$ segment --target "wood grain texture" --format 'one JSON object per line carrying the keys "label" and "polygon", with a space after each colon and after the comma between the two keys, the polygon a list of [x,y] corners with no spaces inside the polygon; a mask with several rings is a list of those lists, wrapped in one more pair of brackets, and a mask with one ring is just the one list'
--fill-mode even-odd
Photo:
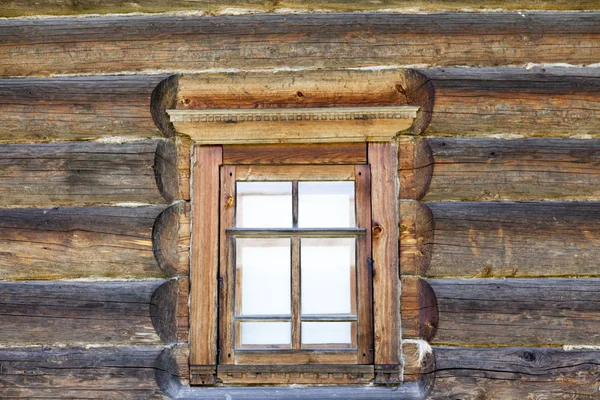
{"label": "wood grain texture", "polygon": [[[583,200],[600,199],[600,140],[546,139],[523,139],[517,140],[438,138],[430,138],[407,145],[405,156],[400,155],[400,160],[406,159],[407,169],[400,169],[401,181],[406,181],[420,174],[424,175],[415,180],[427,189],[413,192],[406,190],[400,191],[404,198],[421,198],[426,201],[457,200],[495,201],[502,200]],[[425,172],[419,163],[420,153],[431,153],[431,169]]]}
{"label": "wood grain texture", "polygon": [[509,348],[464,348],[434,347],[435,361],[435,385],[426,398],[434,400],[459,399],[469,400],[492,399],[541,399],[545,398],[561,400],[598,398],[598,376],[600,372],[600,353],[596,351],[584,350],[564,351],[558,348],[513,347]]}
{"label": "wood grain texture", "polygon": [[399,227],[400,237],[400,271],[401,275],[421,275],[427,270],[431,263],[434,228],[434,219],[430,209],[424,203],[413,201],[401,201],[399,205],[400,221]]}
{"label": "wood grain texture", "polygon": [[120,144],[85,143],[81,142],[44,144],[8,144],[0,145],[0,207],[41,207],[87,205],[102,205],[129,202],[156,204],[164,204],[162,180],[156,177],[173,175],[167,166],[155,169],[156,164],[157,147],[163,147],[162,142],[152,141],[139,141]]}
{"label": "wood grain texture", "polygon": [[595,0],[487,0],[483,1],[469,0],[384,0],[376,3],[366,0],[337,0],[333,1],[313,0],[285,0],[276,2],[259,0],[230,0],[226,1],[208,0],[137,0],[133,1],[115,0],[91,0],[76,3],[66,0],[46,0],[36,2],[35,6],[26,0],[8,0],[3,3],[4,8],[0,12],[0,17],[10,17],[40,15],[69,15],[144,12],[149,13],[180,11],[226,12],[230,8],[248,8],[265,12],[271,12],[280,9],[299,12],[307,10],[362,11],[384,9],[404,9],[412,11],[416,9],[424,11],[461,11],[465,9],[483,10],[487,9],[524,10],[596,10],[600,8]]}
{"label": "wood grain texture", "polygon": [[402,345],[404,366],[403,373],[403,385],[415,382],[420,388],[423,394],[421,398],[426,399],[426,395],[431,392],[435,379],[435,374],[433,372],[435,368],[435,358],[433,351],[429,351],[422,346],[428,346],[427,342],[414,341],[410,342],[404,341]]}
{"label": "wood grain texture", "polygon": [[162,342],[156,331],[151,318],[151,300],[153,293],[166,281],[159,280],[133,282],[18,282],[0,282],[0,314],[3,322],[0,326],[0,340],[3,345],[51,344],[79,345],[91,344],[132,345],[138,344],[153,345]]}
{"label": "wood grain texture", "polygon": [[587,279],[545,278],[543,279],[472,279],[468,280],[440,279],[428,279],[427,281],[435,293],[438,305],[439,321],[437,332],[431,343],[462,345],[474,344],[483,345],[600,345],[599,323],[600,319],[600,304],[598,297],[600,280],[592,278]]}
{"label": "wood grain texture", "polygon": [[[537,67],[530,70],[518,68],[485,68],[477,69],[455,68],[437,68],[423,71],[429,78],[435,92],[435,102],[432,119],[426,130],[427,135],[459,136],[478,136],[494,134],[519,134],[527,136],[558,136],[562,137],[586,134],[597,135],[600,129],[600,68],[541,68]],[[548,35],[532,31],[522,33],[523,40],[539,43],[536,51],[545,51]],[[576,45],[581,51],[585,48],[592,54],[600,55],[600,48],[582,36],[582,41]],[[517,45],[513,43],[510,53],[514,51]]]}
{"label": "wood grain texture", "polygon": [[151,298],[150,313],[155,330],[162,341],[166,343],[183,342],[188,342],[188,333],[189,325],[188,316],[189,278],[170,279],[160,286],[154,293]]}
{"label": "wood grain texture", "polygon": [[404,65],[425,64],[431,66],[468,66],[523,65],[527,63],[569,63],[577,66],[597,63],[600,45],[600,29],[596,12],[580,13],[444,13],[426,14],[348,13],[282,15],[202,16],[149,16],[43,19],[9,19],[0,21],[0,76],[21,76],[75,73],[104,73],[151,70],[203,70],[215,68],[261,69],[287,67],[334,68],[382,65]]}
{"label": "wood grain texture", "polygon": [[162,211],[156,219],[152,232],[152,244],[155,258],[164,272],[168,277],[189,275],[190,227],[190,207],[189,203],[183,202],[176,202]]}
{"label": "wood grain texture", "polygon": [[191,283],[190,319],[191,323],[190,336],[191,351],[190,358],[190,365],[217,365],[217,311],[219,251],[220,181],[220,166],[222,162],[222,148],[218,146],[195,146],[194,150],[193,169],[193,184],[195,197],[192,206],[193,219],[192,224],[192,254],[190,275]]}
{"label": "wood grain texture", "polygon": [[[0,80],[0,142],[44,142],[56,140],[86,140],[117,136],[127,138],[163,137],[163,135],[154,123],[150,111],[150,103],[152,90],[166,75],[140,75],[138,76],[98,76],[4,79]],[[10,45],[5,42],[0,46],[0,58],[11,59]],[[47,57],[42,55],[44,44],[38,44],[37,61],[32,60],[32,65]],[[1,75],[25,75],[16,68],[11,72],[2,69]],[[36,39],[45,42],[53,35],[48,32],[50,36],[43,34]],[[80,43],[75,47],[84,45],[83,37]],[[56,42],[59,49],[63,46]]]}
{"label": "wood grain texture", "polygon": [[178,397],[179,391],[183,388],[189,388],[190,380],[189,353],[189,345],[186,343],[181,343],[167,347],[163,350],[155,361],[156,382],[162,391],[166,398],[173,399]]}
{"label": "wood grain texture", "polygon": [[600,206],[596,202],[584,203],[573,202],[491,203],[466,202],[462,203],[426,203],[433,213],[434,225],[433,243],[430,267],[424,273],[428,276],[565,276],[598,276],[600,263]]}
{"label": "wood grain texture", "polygon": [[168,266],[163,269],[157,260],[153,248],[153,230],[157,216],[166,208],[163,206],[133,208],[109,207],[34,209],[0,209],[0,278],[4,280],[87,278],[156,278],[168,276],[173,268]]}
{"label": "wood grain texture", "polygon": [[434,159],[429,141],[417,139],[417,141],[411,137],[399,137],[399,168],[400,190],[399,195],[401,199],[407,199],[420,200],[428,192],[434,169]]}
{"label": "wood grain texture", "polygon": [[438,324],[438,308],[436,295],[426,280],[415,277],[401,277],[402,290],[401,297],[402,339],[419,339],[427,341],[432,340],[435,336]]}
{"label": "wood grain texture", "polygon": [[366,143],[339,143],[337,144],[303,144],[289,145],[283,144],[261,145],[225,145],[223,148],[223,160],[224,164],[242,165],[253,164],[283,164],[287,165],[306,164],[366,164],[367,158]]}
{"label": "wood grain texture", "polygon": [[75,398],[98,399],[165,399],[155,380],[155,362],[163,347],[151,346],[123,346],[121,347],[96,347],[92,348],[78,347],[52,348],[0,348],[0,357],[2,368],[0,376],[0,397],[4,399],[17,398]]}
{"label": "wood grain texture", "polygon": [[342,107],[364,107],[418,104],[409,102],[406,91],[417,91],[419,83],[404,77],[408,74],[424,76],[416,71],[410,72],[404,69],[392,69],[388,70],[336,70],[320,71],[316,70],[251,72],[186,74],[179,76],[176,109],[181,110],[208,109],[252,109]]}
{"label": "wood grain texture", "polygon": [[[373,301],[375,364],[394,365],[400,364],[401,359],[400,336],[400,288],[398,264],[398,216],[397,185],[397,149],[393,143],[370,143],[368,147],[368,157],[371,168],[372,239],[373,275]],[[387,374],[390,384],[401,378],[392,374]],[[375,379],[381,383],[386,383],[381,379],[383,374],[379,374]]]}

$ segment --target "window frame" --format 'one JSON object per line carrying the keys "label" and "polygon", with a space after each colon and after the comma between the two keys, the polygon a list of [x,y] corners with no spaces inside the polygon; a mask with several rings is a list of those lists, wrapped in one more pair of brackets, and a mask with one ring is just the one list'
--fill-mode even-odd
{"label": "window frame", "polygon": [[[218,325],[217,311],[219,286],[225,282],[219,274],[219,259],[223,250],[219,243],[225,233],[219,229],[219,215],[225,210],[232,212],[233,198],[231,188],[220,187],[220,167],[228,168],[223,161],[235,158],[237,164],[267,164],[272,162],[256,156],[249,156],[246,163],[238,150],[235,157],[231,157],[234,146],[208,145],[195,145],[193,166],[192,245],[190,320],[190,373],[191,383],[197,385],[209,385],[223,382],[218,376],[218,365],[231,376],[241,377],[240,383],[368,383],[374,376],[374,382],[381,384],[400,384],[401,366],[398,250],[398,198],[397,148],[394,141],[389,142],[363,143],[355,144],[365,148],[364,164],[369,165],[371,172],[371,245],[373,261],[373,363],[366,365],[336,365],[313,364],[302,366],[302,370],[291,374],[285,371],[273,369],[267,374],[269,365],[244,373],[239,367],[218,362],[220,352],[217,346]],[[336,154],[336,144],[316,145],[328,151],[317,151],[309,156],[311,162],[300,162],[294,159],[293,151],[294,145],[280,145],[289,151],[281,165],[303,163],[338,164],[333,159],[344,159],[344,154]],[[249,153],[268,154],[258,144]],[[352,381],[347,380],[349,376],[355,377]]]}
{"label": "window frame", "polygon": [[[222,283],[219,299],[219,366],[224,364],[247,365],[246,371],[250,371],[249,365],[282,364],[373,365],[372,296],[371,271],[369,262],[371,258],[370,233],[371,222],[370,185],[370,173],[368,165],[312,165],[226,165],[221,168],[221,190],[226,190],[228,195],[227,207],[221,207],[220,236],[220,267],[220,279]],[[301,349],[299,327],[300,323],[300,309],[292,310],[292,349],[268,351],[264,350],[236,349],[233,332],[235,309],[234,304],[236,288],[234,256],[232,250],[233,244],[231,231],[234,227],[235,201],[236,182],[263,181],[289,181],[287,180],[334,181],[351,181],[355,183],[356,228],[343,230],[346,237],[356,237],[356,312],[357,322],[356,347],[351,349]],[[293,297],[299,297],[300,281],[299,260],[292,260],[292,288]],[[311,229],[297,229],[289,232],[292,247],[297,246],[296,253],[299,258],[300,236],[307,234]],[[222,381],[239,382],[232,377],[221,373],[217,367],[217,374]],[[289,366],[288,371],[294,372],[294,367]],[[299,303],[291,304],[299,308]],[[325,233],[323,237],[332,236]]]}

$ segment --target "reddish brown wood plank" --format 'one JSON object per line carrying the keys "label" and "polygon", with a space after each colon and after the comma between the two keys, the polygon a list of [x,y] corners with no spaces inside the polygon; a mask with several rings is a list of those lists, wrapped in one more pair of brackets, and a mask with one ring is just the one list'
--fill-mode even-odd
{"label": "reddish brown wood plank", "polygon": [[16,76],[79,73],[102,73],[151,70],[202,70],[218,68],[260,69],[290,67],[331,68],[383,65],[460,65],[486,66],[568,62],[576,66],[597,63],[600,40],[598,13],[545,13],[444,13],[422,14],[366,13],[335,13],[288,15],[194,16],[149,16],[43,19],[9,19],[1,21],[0,76]]}
{"label": "reddish brown wood plank", "polygon": [[190,335],[191,352],[190,357],[190,364],[209,365],[216,365],[217,349],[217,311],[219,248],[219,187],[220,183],[219,170],[222,160],[222,148],[218,146],[198,146],[194,148],[193,171],[193,185],[196,197],[192,203],[192,245],[191,285],[193,289],[191,294],[190,315],[191,326]]}
{"label": "reddish brown wood plank", "polygon": [[339,144],[306,144],[288,145],[284,144],[270,145],[225,145],[223,148],[223,160],[224,164],[316,164],[366,164],[366,143],[341,143]]}
{"label": "reddish brown wood plank", "polygon": [[[397,161],[397,155],[396,146],[392,143],[369,143],[368,148],[368,156],[371,172],[372,232],[373,264],[374,274],[373,279],[375,364],[394,365],[400,364],[400,306],[399,302],[400,290],[398,263],[398,240]],[[390,375],[391,381],[395,379]]]}

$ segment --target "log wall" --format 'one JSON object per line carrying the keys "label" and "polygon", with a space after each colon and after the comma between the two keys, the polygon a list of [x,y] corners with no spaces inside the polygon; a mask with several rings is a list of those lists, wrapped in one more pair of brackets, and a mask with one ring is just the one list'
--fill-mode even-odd
{"label": "log wall", "polygon": [[[89,2],[13,0],[2,2],[0,26],[0,398],[258,398],[298,396],[300,389],[204,391],[189,387],[188,342],[191,141],[176,133],[164,110],[234,106],[250,108],[395,104],[421,106],[414,128],[400,134],[398,159],[402,350],[405,383],[398,392],[370,391],[372,398],[450,399],[595,398],[598,392],[599,338],[600,158],[600,16],[597,1],[462,1],[298,2],[153,0]],[[113,13],[178,11],[195,10],[187,14],[117,15]],[[332,82],[347,81],[342,93],[327,94]],[[303,392],[321,398],[331,395],[325,387]],[[361,13],[306,13],[314,8]],[[228,7],[252,7],[263,11],[255,15]],[[52,14],[62,17],[10,18],[18,16]],[[469,7],[481,12],[453,12]],[[109,15],[64,17],[92,13]],[[267,91],[272,101],[261,101]]]}

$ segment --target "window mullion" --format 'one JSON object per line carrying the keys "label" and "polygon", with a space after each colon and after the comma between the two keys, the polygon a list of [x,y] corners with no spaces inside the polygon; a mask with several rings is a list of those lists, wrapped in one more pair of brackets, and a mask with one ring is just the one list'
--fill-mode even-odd
{"label": "window mullion", "polygon": [[300,349],[300,274],[300,237],[296,236],[292,238],[292,248],[291,252],[292,262],[292,318],[292,348],[296,350]]}

